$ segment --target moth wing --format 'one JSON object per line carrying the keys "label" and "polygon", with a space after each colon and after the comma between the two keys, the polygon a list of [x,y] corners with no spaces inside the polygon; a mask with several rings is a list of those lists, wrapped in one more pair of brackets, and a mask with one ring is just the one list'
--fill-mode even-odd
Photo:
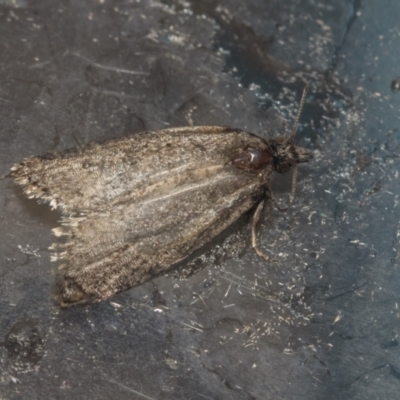
{"label": "moth wing", "polygon": [[154,132],[146,132],[99,144],[91,145],[83,149],[72,149],[56,154],[28,158],[12,168],[10,175],[21,186],[30,198],[36,197],[48,201],[53,208],[59,208],[67,213],[81,212],[100,209],[130,193],[145,190],[146,185],[159,182],[164,175],[181,174],[190,164],[194,166],[201,160],[203,163],[228,162],[236,148],[246,145],[246,141],[259,142],[263,140],[251,134],[223,127],[205,126],[168,129]]}
{"label": "moth wing", "polygon": [[231,165],[213,166],[191,170],[190,179],[181,179],[174,184],[167,179],[168,193],[154,192],[140,199],[135,198],[136,194],[132,193],[131,198],[126,197],[100,213],[89,213],[80,219],[65,219],[64,233],[68,235],[63,251],[58,255],[65,263],[63,267],[65,275],[57,298],[62,306],[105,299],[118,292],[142,283],[168,269],[205,244],[222,231],[252,206],[263,194],[263,187],[257,174],[239,170]]}
{"label": "moth wing", "polygon": [[56,235],[68,235],[65,244],[61,245],[53,259],[63,259],[64,278],[57,296],[62,306],[104,299],[118,292],[141,283],[166,270],[212,239],[252,206],[263,195],[268,176],[272,171],[272,166],[261,173],[239,168],[231,161],[246,148],[268,150],[268,145],[264,140],[252,134],[223,127],[210,126],[179,128],[139,134],[78,150],[68,151],[56,156],[32,157],[13,167],[11,175],[17,183],[21,184],[29,197],[37,197],[50,202],[51,206],[60,208],[68,215],[62,219],[62,227],[55,230]]}

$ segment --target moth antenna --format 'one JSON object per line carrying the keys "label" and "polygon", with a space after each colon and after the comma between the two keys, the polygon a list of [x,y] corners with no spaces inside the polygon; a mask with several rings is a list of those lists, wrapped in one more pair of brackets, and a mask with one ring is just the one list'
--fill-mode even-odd
{"label": "moth antenna", "polygon": [[269,256],[260,250],[258,246],[257,239],[257,233],[256,231],[257,225],[260,219],[261,214],[264,208],[266,202],[265,197],[264,199],[260,201],[253,215],[251,226],[251,244],[257,255],[267,261],[271,261],[276,262],[277,260]]}
{"label": "moth antenna", "polygon": [[297,180],[298,170],[297,164],[296,163],[293,167],[292,181],[292,185],[291,192],[287,206],[283,207],[279,205],[276,199],[271,190],[270,191],[271,198],[274,204],[279,211],[283,212],[287,211],[294,201],[296,189],[296,184]]}
{"label": "moth antenna", "polygon": [[298,124],[306,99],[307,94],[309,87],[307,83],[305,87],[304,87],[301,99],[297,113],[292,129],[291,133],[286,141],[287,144],[290,144],[292,142],[297,131]]}

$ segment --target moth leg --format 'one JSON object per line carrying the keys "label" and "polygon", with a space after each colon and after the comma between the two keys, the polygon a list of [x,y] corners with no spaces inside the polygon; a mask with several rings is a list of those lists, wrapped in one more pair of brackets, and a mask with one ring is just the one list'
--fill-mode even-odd
{"label": "moth leg", "polygon": [[279,261],[269,256],[260,250],[258,246],[257,239],[256,228],[258,223],[260,219],[261,214],[264,208],[265,202],[266,204],[266,199],[262,199],[264,200],[260,201],[253,215],[252,223],[251,224],[251,244],[257,255],[267,261],[272,261],[274,262]]}

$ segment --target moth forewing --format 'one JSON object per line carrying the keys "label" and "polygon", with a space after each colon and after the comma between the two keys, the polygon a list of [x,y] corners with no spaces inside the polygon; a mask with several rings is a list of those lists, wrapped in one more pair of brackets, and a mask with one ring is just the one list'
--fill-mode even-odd
{"label": "moth forewing", "polygon": [[[85,210],[98,210],[114,201],[118,202],[122,195],[137,190],[140,197],[140,190],[151,190],[152,184],[161,181],[164,176],[180,176],[190,163],[194,165],[202,158],[205,165],[212,163],[214,159],[221,155],[227,163],[234,150],[245,146],[248,139],[250,143],[261,139],[244,132],[223,127],[204,126],[199,127],[175,128],[152,132],[146,132],[107,142],[100,145],[91,145],[84,149],[74,149],[59,153],[29,158],[14,166],[10,174],[18,184],[22,185],[26,193],[32,197],[37,197],[49,202],[54,201],[63,211],[70,212]],[[156,189],[168,191],[168,186]]]}

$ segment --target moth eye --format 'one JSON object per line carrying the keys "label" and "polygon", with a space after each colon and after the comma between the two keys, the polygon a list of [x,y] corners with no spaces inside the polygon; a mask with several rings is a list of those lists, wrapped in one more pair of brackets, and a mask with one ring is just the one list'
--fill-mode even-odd
{"label": "moth eye", "polygon": [[244,149],[239,151],[230,161],[237,167],[243,169],[254,170],[258,170],[262,169],[271,164],[272,156],[268,149],[263,149],[257,148],[247,147]]}

